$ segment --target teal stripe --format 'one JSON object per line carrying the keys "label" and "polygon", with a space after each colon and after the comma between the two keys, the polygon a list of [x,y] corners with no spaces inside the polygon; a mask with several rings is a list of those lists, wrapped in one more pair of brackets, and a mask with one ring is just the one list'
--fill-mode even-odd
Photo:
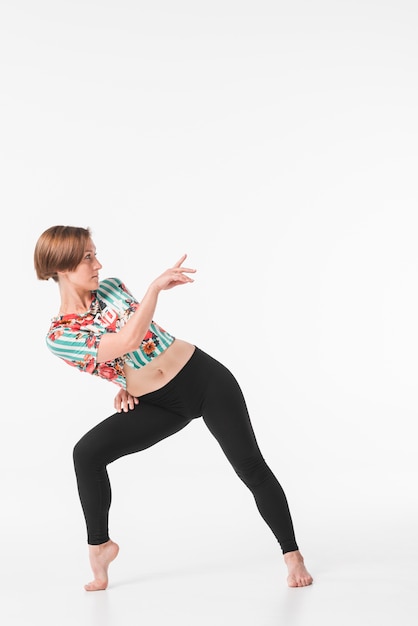
{"label": "teal stripe", "polygon": [[[83,357],[87,354],[95,358],[98,351],[94,348],[88,348],[83,337],[75,341],[75,333],[68,331],[69,337],[64,329],[64,334],[60,337],[53,341],[47,338],[47,345],[51,352],[57,356],[72,362],[77,366],[83,362]],[[121,318],[128,310],[129,306],[123,300],[130,299],[135,303],[139,303],[133,295],[121,289],[119,284],[124,282],[117,278],[108,278],[101,282],[97,291],[97,297],[105,302],[109,309],[114,309]],[[160,330],[155,322],[152,321],[150,325],[151,331],[159,341],[154,354],[161,354],[172,344],[175,339],[170,333]],[[126,356],[127,360],[136,370],[143,367],[153,360],[154,356],[149,356],[140,348]],[[105,330],[100,326],[96,327],[93,324],[90,328],[84,327],[85,332],[93,331],[96,336],[101,335]],[[118,376],[116,380],[126,388],[124,377]],[[93,374],[97,374],[96,370]]]}

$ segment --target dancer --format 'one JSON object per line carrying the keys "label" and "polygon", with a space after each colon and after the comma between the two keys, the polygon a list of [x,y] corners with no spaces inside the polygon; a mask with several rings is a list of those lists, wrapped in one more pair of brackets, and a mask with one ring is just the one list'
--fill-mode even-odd
{"label": "dancer", "polygon": [[243,393],[233,374],[222,364],[195,345],[173,336],[153,320],[160,292],[194,282],[195,269],[184,266],[186,253],[172,266],[152,281],[140,303],[131,293],[121,279],[111,277],[99,282],[99,271],[102,267],[97,258],[90,228],[56,225],[43,232],[36,243],[34,258],[36,276],[41,280],[53,279],[58,285],[61,299],[59,314],[53,318],[46,337],[47,347],[57,356],[80,371],[106,379],[119,387],[114,403],[116,412],[86,433],[74,447],[74,464],[79,494],[86,525],[90,561],[94,579],[84,587],[88,591],[105,590],[108,585],[108,567],[118,554],[119,546],[109,537],[108,524],[111,494],[107,465],[123,456],[143,450],[184,428],[192,420],[201,417],[219,444],[236,473],[252,493],[261,516],[270,528],[280,545],[288,573],[287,582],[290,587],[302,587],[312,584],[312,578],[306,568],[295,537],[293,523],[284,491],[261,454],[251,423]]}

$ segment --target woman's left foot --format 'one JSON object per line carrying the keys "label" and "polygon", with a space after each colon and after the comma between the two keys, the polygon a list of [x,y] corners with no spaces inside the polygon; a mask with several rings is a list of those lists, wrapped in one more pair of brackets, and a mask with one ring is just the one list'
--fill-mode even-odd
{"label": "woman's left foot", "polygon": [[312,584],[313,579],[307,570],[304,564],[304,559],[299,551],[293,551],[285,554],[284,557],[285,562],[288,568],[288,576],[287,581],[289,587],[304,587]]}

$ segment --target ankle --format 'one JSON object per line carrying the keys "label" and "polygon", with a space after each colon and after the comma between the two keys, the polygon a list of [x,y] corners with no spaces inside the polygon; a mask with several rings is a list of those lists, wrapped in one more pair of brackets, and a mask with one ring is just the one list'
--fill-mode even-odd
{"label": "ankle", "polygon": [[284,558],[285,562],[292,562],[290,561],[299,562],[303,562],[304,560],[299,550],[295,550],[297,551],[291,551],[284,554]]}
{"label": "ankle", "polygon": [[104,550],[112,543],[111,540],[107,540],[109,541],[99,544],[88,544],[89,550],[90,552],[99,553]]}

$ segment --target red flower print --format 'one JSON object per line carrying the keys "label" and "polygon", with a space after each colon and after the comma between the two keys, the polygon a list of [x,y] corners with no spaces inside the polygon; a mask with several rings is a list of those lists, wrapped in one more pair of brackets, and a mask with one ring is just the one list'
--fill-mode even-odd
{"label": "red flower print", "polygon": [[85,367],[84,366],[84,371],[91,374],[94,372],[96,364],[95,359],[90,355],[86,354],[84,357]]}
{"label": "red flower print", "polygon": [[90,348],[92,348],[96,343],[96,339],[97,339],[94,333],[90,333],[87,337],[86,342],[85,342],[87,347]]}
{"label": "red flower print", "polygon": [[108,380],[111,380],[117,377],[117,375],[114,369],[108,365],[104,364],[106,363],[101,363],[100,365],[99,363],[97,374],[101,377]]}

